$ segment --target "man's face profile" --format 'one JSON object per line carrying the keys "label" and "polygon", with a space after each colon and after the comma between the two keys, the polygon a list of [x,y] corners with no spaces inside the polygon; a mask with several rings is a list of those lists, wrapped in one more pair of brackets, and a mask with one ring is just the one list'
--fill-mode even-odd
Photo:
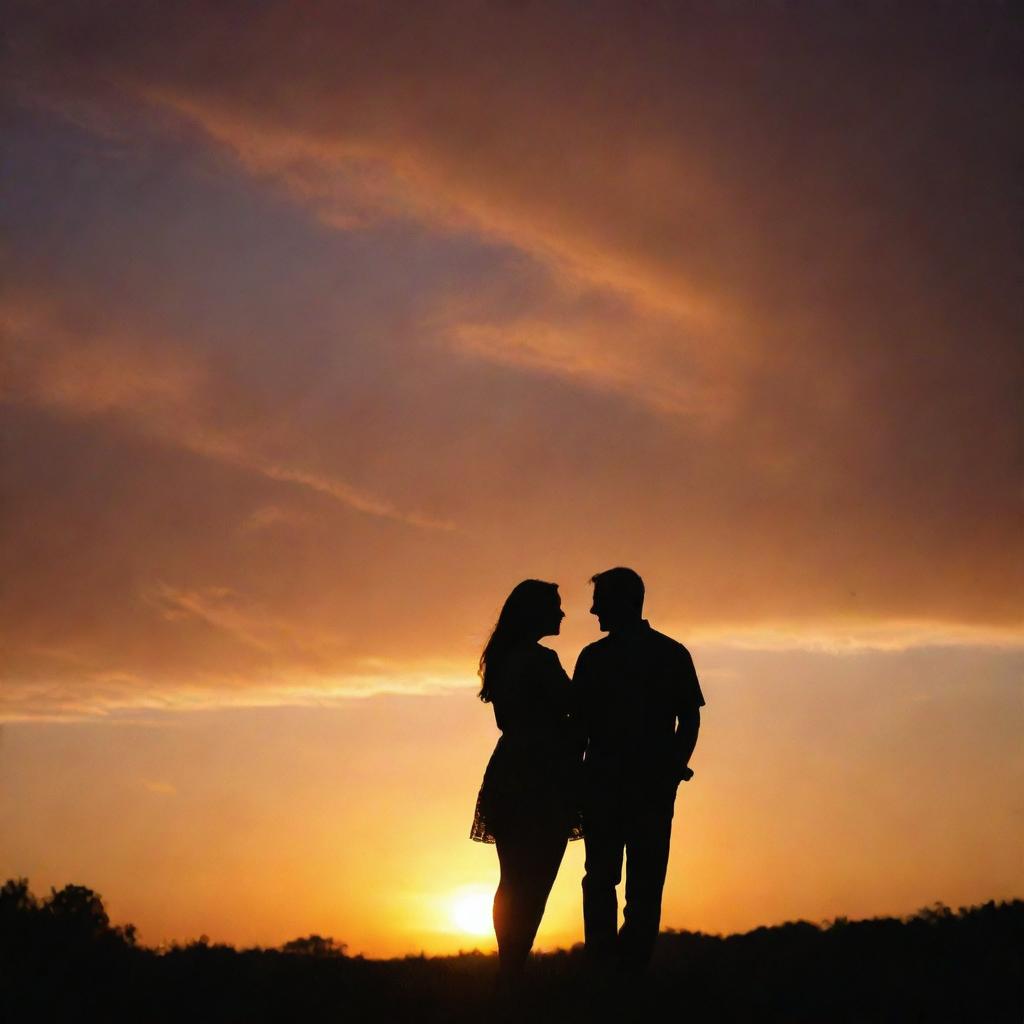
{"label": "man's face profile", "polygon": [[592,606],[590,612],[598,618],[600,630],[607,632],[614,628],[622,617],[622,610],[614,599],[614,595],[610,594],[607,587],[595,582],[594,587]]}

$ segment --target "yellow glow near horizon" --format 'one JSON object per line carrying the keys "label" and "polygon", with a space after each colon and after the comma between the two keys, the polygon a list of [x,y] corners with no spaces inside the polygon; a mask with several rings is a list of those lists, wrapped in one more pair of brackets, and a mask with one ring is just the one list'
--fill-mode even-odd
{"label": "yellow glow near horizon", "polygon": [[458,929],[468,934],[480,936],[491,934],[493,930],[492,912],[493,892],[480,886],[472,886],[458,891],[451,902],[451,918]]}

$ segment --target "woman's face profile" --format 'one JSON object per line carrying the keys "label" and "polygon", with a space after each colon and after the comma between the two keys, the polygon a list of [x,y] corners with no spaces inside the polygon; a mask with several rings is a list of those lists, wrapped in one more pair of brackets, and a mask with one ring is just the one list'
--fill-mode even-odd
{"label": "woman's face profile", "polygon": [[561,607],[560,594],[559,596],[556,590],[549,614],[548,620],[544,624],[544,632],[540,635],[545,636],[554,636],[560,633],[561,622],[564,617],[564,613]]}

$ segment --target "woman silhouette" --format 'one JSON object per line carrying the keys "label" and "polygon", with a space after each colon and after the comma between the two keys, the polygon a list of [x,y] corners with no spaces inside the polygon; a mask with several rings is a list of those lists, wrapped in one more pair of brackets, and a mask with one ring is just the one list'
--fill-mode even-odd
{"label": "woman silhouette", "polygon": [[576,797],[576,777],[580,757],[569,726],[570,684],[555,652],[537,643],[541,637],[559,634],[563,613],[556,584],[529,579],[517,584],[506,600],[480,659],[481,701],[492,703],[500,737],[488,763],[478,797],[470,838],[496,846],[501,874],[492,909],[499,954],[499,985],[512,986],[521,976],[568,840],[581,838],[582,831]]}

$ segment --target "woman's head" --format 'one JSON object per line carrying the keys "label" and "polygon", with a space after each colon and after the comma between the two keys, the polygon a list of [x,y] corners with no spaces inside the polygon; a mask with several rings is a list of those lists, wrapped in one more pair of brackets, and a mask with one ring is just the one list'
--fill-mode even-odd
{"label": "woman's head", "polygon": [[480,658],[479,673],[482,683],[479,698],[487,703],[490,699],[489,675],[512,649],[523,643],[534,642],[545,636],[558,634],[563,616],[557,584],[531,579],[518,583],[505,600],[496,624]]}

